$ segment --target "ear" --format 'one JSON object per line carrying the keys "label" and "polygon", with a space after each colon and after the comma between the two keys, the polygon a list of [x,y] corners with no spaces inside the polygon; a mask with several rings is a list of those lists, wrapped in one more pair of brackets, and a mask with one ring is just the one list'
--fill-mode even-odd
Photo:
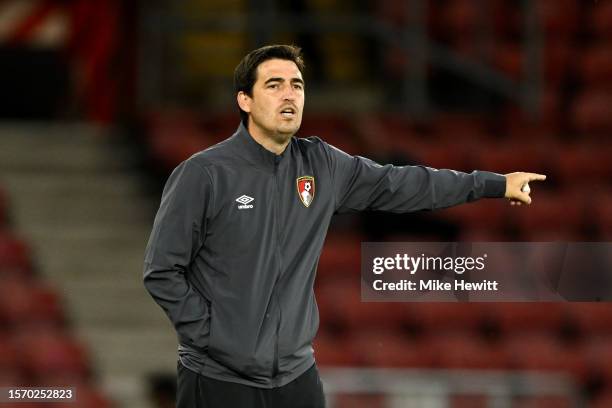
{"label": "ear", "polygon": [[250,108],[252,99],[249,95],[242,91],[241,91],[236,95],[238,106],[239,104],[240,110],[241,109],[249,114],[251,110]]}

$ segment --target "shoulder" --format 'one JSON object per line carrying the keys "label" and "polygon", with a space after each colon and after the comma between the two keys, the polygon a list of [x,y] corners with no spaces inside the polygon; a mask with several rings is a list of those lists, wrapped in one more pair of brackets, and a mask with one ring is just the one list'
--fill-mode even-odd
{"label": "shoulder", "polygon": [[234,157],[230,150],[229,143],[229,139],[225,140],[194,154],[182,163],[199,167],[203,170],[216,165],[221,165]]}

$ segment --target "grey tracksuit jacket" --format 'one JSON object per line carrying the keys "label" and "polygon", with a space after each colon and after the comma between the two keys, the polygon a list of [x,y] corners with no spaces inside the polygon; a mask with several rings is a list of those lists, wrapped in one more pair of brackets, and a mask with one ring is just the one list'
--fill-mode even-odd
{"label": "grey tracksuit jacket", "polygon": [[[388,211],[397,213],[448,207],[486,197],[503,197],[505,190],[505,176],[477,170],[470,174],[449,170],[438,170],[421,166],[382,166],[362,157],[349,155],[315,137],[293,138],[282,155],[277,156],[258,145],[241,123],[236,133],[226,140],[192,156],[177,167],[167,181],[146,250],[144,272],[144,286],[172,321],[178,335],[180,360],[186,367],[207,377],[264,388],[282,387],[310,368],[314,362],[312,343],[318,328],[319,318],[313,288],[317,264],[331,217],[336,213],[364,210]],[[305,190],[310,194],[310,201],[299,197]]]}

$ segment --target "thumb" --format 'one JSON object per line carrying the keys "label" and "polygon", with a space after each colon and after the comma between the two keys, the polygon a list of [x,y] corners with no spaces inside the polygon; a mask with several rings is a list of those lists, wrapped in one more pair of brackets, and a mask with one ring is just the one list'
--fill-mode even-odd
{"label": "thumb", "polygon": [[516,195],[516,198],[520,201],[525,204],[531,204],[531,197],[526,193],[521,192]]}

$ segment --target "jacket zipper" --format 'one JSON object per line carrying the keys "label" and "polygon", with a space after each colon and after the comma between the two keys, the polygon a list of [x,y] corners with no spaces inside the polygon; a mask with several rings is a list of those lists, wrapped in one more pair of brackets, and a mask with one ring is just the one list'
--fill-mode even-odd
{"label": "jacket zipper", "polygon": [[273,291],[277,306],[279,315],[276,329],[275,346],[275,352],[274,356],[272,377],[274,378],[278,375],[279,369],[279,339],[282,315],[279,300],[277,294],[277,286],[280,279],[282,269],[281,264],[280,232],[279,207],[280,192],[278,184],[278,170],[280,157],[276,155],[274,165],[274,180],[276,192],[276,196],[274,201],[275,205],[276,242],[276,252],[278,263],[278,273]]}

